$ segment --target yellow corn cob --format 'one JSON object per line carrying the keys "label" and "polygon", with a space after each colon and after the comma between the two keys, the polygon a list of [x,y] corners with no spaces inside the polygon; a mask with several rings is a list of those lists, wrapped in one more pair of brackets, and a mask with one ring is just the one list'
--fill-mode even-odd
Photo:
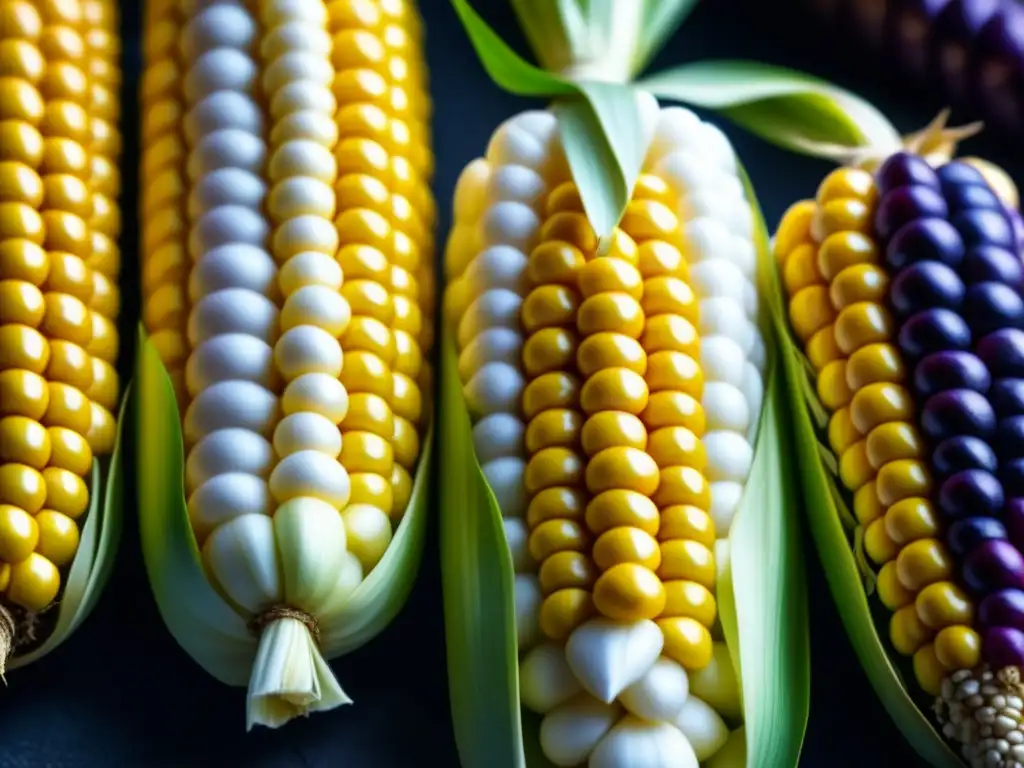
{"label": "yellow corn cob", "polygon": [[[751,434],[760,406],[764,349],[757,328],[751,219],[730,149],[721,134],[683,109],[651,110],[644,114],[655,140],[619,226],[601,247],[565,165],[550,112],[526,112],[507,121],[493,135],[485,156],[466,167],[454,192],[454,224],[446,250],[447,289],[445,315],[457,342],[459,373],[472,420],[476,455],[501,509],[513,563],[523,705],[545,714],[540,746],[556,765],[579,765],[621,749],[618,734],[637,729],[682,752],[693,750],[674,720],[685,723],[703,761],[722,745],[727,731],[720,718],[694,695],[692,722],[680,715],[688,678],[733,717],[736,691],[726,684],[700,686],[702,670],[715,679],[729,652],[713,642],[716,539],[726,536],[752,460]],[[592,731],[574,733],[584,719],[595,725]],[[630,646],[627,659],[611,649]]]}
{"label": "yellow corn cob", "polygon": [[[403,0],[262,0],[251,7],[217,1],[184,10],[176,3],[150,2],[144,87],[143,230],[144,322],[177,390],[187,457],[185,479],[189,514],[210,580],[261,637],[261,648],[293,643],[291,632],[316,637],[385,553],[408,505],[426,419],[423,392],[432,333],[423,315],[432,309],[432,237],[434,221],[427,106],[417,15]],[[275,704],[282,666],[312,663],[296,650],[255,668],[251,698],[248,722],[278,726],[296,713]],[[321,680],[322,697],[308,708],[327,708],[345,702],[337,682]]]}
{"label": "yellow corn cob", "polygon": [[78,548],[78,522],[90,503],[87,482],[94,456],[111,451],[114,438],[113,408],[118,398],[116,317],[119,300],[116,284],[101,269],[117,251],[97,241],[116,233],[117,210],[111,196],[97,206],[95,190],[108,190],[109,180],[94,175],[93,150],[113,151],[113,143],[94,139],[93,121],[116,119],[116,93],[97,90],[94,76],[111,77],[116,70],[116,47],[111,36],[96,37],[97,54],[107,58],[105,71],[93,70],[89,34],[98,9],[82,3],[33,3],[8,0],[0,6],[0,340],[0,601],[35,613],[45,608],[57,597],[61,583],[59,569],[70,564]]}

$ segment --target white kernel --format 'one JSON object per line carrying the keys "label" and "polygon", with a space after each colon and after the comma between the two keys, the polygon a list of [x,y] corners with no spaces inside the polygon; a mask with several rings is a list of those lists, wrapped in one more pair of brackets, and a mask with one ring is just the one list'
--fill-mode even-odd
{"label": "white kernel", "polygon": [[242,244],[228,244],[206,252],[196,263],[189,278],[189,297],[194,304],[205,296],[221,290],[232,288],[245,289],[272,299],[276,295],[275,282],[277,267],[269,253],[258,247]]}
{"label": "white kernel", "polygon": [[197,182],[206,175],[222,168],[237,168],[260,177],[265,162],[267,149],[263,140],[252,132],[237,128],[223,128],[204,135],[198,145],[190,152],[187,163],[187,172],[191,181]]}
{"label": "white kernel", "polygon": [[727,258],[739,268],[751,283],[752,288],[756,279],[758,257],[756,247],[750,239],[735,234],[732,240],[732,247],[727,253]]}
{"label": "white kernel", "polygon": [[755,328],[751,348],[748,353],[748,361],[759,371],[764,371],[767,364],[767,351],[762,334]]}
{"label": "white kernel", "polygon": [[723,335],[735,341],[740,347],[746,357],[752,349],[757,330],[747,317],[741,304],[733,299],[725,297],[713,297],[700,301],[699,328],[700,336]]}
{"label": "white kernel", "polygon": [[729,174],[735,174],[737,169],[735,152],[727,136],[714,124],[707,122],[701,122],[701,151],[706,153],[717,165],[721,170]]}
{"label": "white kernel", "polygon": [[764,387],[762,375],[749,361],[745,366],[741,389],[747,401],[751,415],[751,423],[748,437],[752,437],[760,417],[764,394]]}
{"label": "white kernel", "polygon": [[312,373],[322,373],[336,377],[341,375],[343,361],[341,345],[337,338],[321,328],[311,325],[300,325],[293,327],[282,333],[274,348],[274,358],[278,371],[286,381],[291,381],[305,374]]}
{"label": "white kernel", "polygon": [[271,473],[269,481],[270,491],[279,504],[294,498],[306,496],[318,499],[332,505],[337,509],[343,509],[350,498],[351,488],[348,473],[337,459],[315,450],[303,450],[283,457]]}
{"label": "white kernel", "polygon": [[485,158],[476,158],[465,166],[457,179],[453,196],[453,215],[456,225],[467,222],[474,222],[483,211],[487,201],[486,197],[491,171],[490,163]]}
{"label": "white kernel", "polygon": [[193,260],[197,260],[202,254],[221,245],[241,243],[260,247],[265,243],[270,228],[262,214],[245,207],[234,205],[224,205],[209,211],[200,218],[192,228],[189,237],[189,250]]}
{"label": "white kernel", "polygon": [[276,259],[282,263],[292,256],[305,251],[318,251],[330,255],[336,254],[339,246],[339,233],[332,221],[316,215],[302,215],[287,220],[274,231],[271,243],[271,250]]}
{"label": "white kernel", "polygon": [[221,381],[240,380],[249,381],[268,389],[272,389],[275,377],[272,348],[259,338],[244,334],[223,334],[206,340],[193,349],[186,367],[186,381],[189,393],[194,396],[199,392]]}
{"label": "white kernel", "polygon": [[678,149],[664,155],[654,166],[655,174],[664,180],[677,197],[681,198],[693,192],[708,193],[716,187],[721,172],[710,160],[697,150],[685,149]]}
{"label": "white kernel", "polygon": [[536,646],[523,656],[519,666],[521,699],[523,705],[532,711],[545,714],[584,690],[566,661],[564,647],[558,643],[547,641]]}
{"label": "white kernel", "polygon": [[309,176],[293,176],[274,183],[267,200],[267,212],[277,222],[281,222],[289,218],[307,214],[320,216],[327,219],[333,219],[336,207],[336,199],[334,190],[329,184]]}
{"label": "white kernel", "polygon": [[186,440],[193,443],[214,431],[235,428],[245,429],[263,435],[269,435],[278,417],[279,409],[276,395],[256,383],[240,380],[218,382],[198,393],[190,403],[183,422],[183,430]]}
{"label": "white kernel", "polygon": [[706,433],[702,439],[707,457],[706,477],[711,482],[722,480],[729,480],[740,483],[746,482],[753,460],[753,450],[745,436],[729,431],[715,431]]}
{"label": "white kernel", "polygon": [[529,552],[528,542],[529,532],[524,521],[519,518],[503,518],[503,523],[506,541],[510,551],[515,573],[528,573],[534,571],[536,566]]}
{"label": "white kernel", "polygon": [[749,428],[752,416],[748,402],[742,390],[730,384],[707,380],[705,384],[701,402],[705,413],[708,431],[729,430],[745,434]]}
{"label": "white kernel", "polygon": [[697,136],[700,130],[701,121],[691,110],[677,106],[670,106],[660,110],[654,136],[648,148],[645,160],[645,168],[652,168],[666,155],[682,147],[695,144]]}
{"label": "white kernel", "polygon": [[260,43],[260,51],[263,61],[270,61],[289,51],[304,51],[310,54],[326,57],[330,55],[332,48],[331,36],[322,25],[318,25],[301,20],[289,20],[266,31]]}
{"label": "white kernel", "polygon": [[459,323],[457,337],[459,348],[465,348],[477,335],[490,328],[498,327],[519,330],[519,313],[522,300],[518,294],[505,289],[495,289],[484,292],[472,302]]}
{"label": "white kernel", "polygon": [[336,459],[342,451],[342,437],[337,425],[326,417],[316,412],[307,411],[287,415],[277,425],[273,434],[272,444],[278,456],[283,457],[304,450],[317,451]]}
{"label": "white kernel", "polygon": [[482,467],[482,471],[496,499],[503,518],[522,518],[525,513],[527,502],[525,486],[523,481],[525,470],[525,462],[519,457],[504,457],[487,462]]}
{"label": "white kernel", "polygon": [[351,319],[351,311],[349,303],[337,290],[320,285],[308,285],[300,288],[288,296],[282,308],[280,318],[280,329],[284,331],[302,325],[311,325],[319,327],[335,338],[340,338],[348,326]]}
{"label": "white kernel", "polygon": [[212,93],[223,90],[245,92],[251,91],[256,81],[258,70],[255,62],[243,51],[228,47],[221,47],[205,51],[192,62],[184,79],[184,93],[187,101],[195,102]]}
{"label": "white kernel", "polygon": [[528,261],[527,255],[513,246],[505,245],[495,245],[481,252],[468,265],[463,275],[471,289],[474,298],[487,290],[502,288],[522,295],[526,287],[526,269]]}
{"label": "white kernel", "polygon": [[331,114],[311,109],[299,111],[293,111],[275,122],[270,134],[270,143],[276,146],[292,140],[312,140],[329,148],[334,146],[338,140],[338,127]]}
{"label": "white kernel", "polygon": [[709,513],[714,521],[716,536],[720,539],[727,537],[743,496],[743,483],[731,481],[716,481],[709,484],[711,503]]}
{"label": "white kernel", "polygon": [[286,85],[274,93],[270,101],[270,108],[271,118],[275,121],[281,120],[291,113],[310,110],[331,116],[338,110],[337,100],[330,89],[310,81],[299,80]]}
{"label": "white kernel", "polygon": [[738,303],[742,307],[744,296],[744,286],[747,282],[741,271],[736,265],[725,259],[711,259],[692,265],[690,272],[690,283],[693,290],[702,301],[711,298],[728,298]]}
{"label": "white kernel", "polygon": [[520,398],[525,385],[522,375],[517,368],[502,362],[492,362],[484,365],[471,377],[464,387],[463,392],[472,418],[479,418],[497,412],[513,413],[518,410]]}
{"label": "white kernel", "polygon": [[326,6],[321,0],[264,0],[260,4],[260,19],[267,28],[289,21],[296,20],[312,25],[325,26],[328,18]]}
{"label": "white kernel", "polygon": [[493,413],[483,418],[474,425],[472,432],[476,458],[482,465],[494,459],[509,456],[514,457],[523,455],[525,427],[522,421],[514,415],[506,413]]}
{"label": "white kernel", "polygon": [[713,259],[728,258],[734,251],[734,241],[735,237],[724,223],[713,218],[701,217],[688,222],[684,226],[684,236],[686,241],[688,259],[691,264]]}
{"label": "white kernel", "polygon": [[224,46],[228,46],[242,50],[249,50],[257,36],[257,28],[255,19],[244,7],[226,4],[214,4],[203,9],[192,18],[182,31],[181,40],[181,50],[185,61],[192,61],[201,51]]}
{"label": "white kernel", "polygon": [[336,377],[321,373],[308,373],[293,380],[286,386],[281,398],[282,412],[287,415],[299,412],[312,411],[323,415],[336,424],[340,424],[347,414],[349,406],[349,396],[344,386]]}
{"label": "white kernel", "polygon": [[535,209],[542,200],[546,190],[545,183],[539,174],[529,167],[518,165],[504,165],[497,168],[490,174],[486,194],[487,203],[491,205],[503,201],[511,201],[520,202]]}
{"label": "white kernel", "polygon": [[554,115],[540,110],[522,113],[506,120],[496,129],[489,142],[485,153],[488,161],[494,166],[514,164],[521,165],[543,171],[550,158],[550,145],[555,136],[557,125]]}
{"label": "white kernel", "polygon": [[246,207],[256,211],[262,211],[264,199],[266,195],[266,186],[258,175],[244,169],[233,167],[223,167],[204,175],[192,189],[188,201],[188,212],[190,217],[195,218],[199,217],[204,213],[220,206],[235,205]]}
{"label": "white kernel", "polygon": [[503,201],[493,205],[484,212],[480,221],[479,238],[479,245],[481,249],[494,245],[505,244],[515,247],[525,253],[530,252],[536,243],[541,222],[534,211],[528,206],[519,202]]}
{"label": "white kernel", "polygon": [[514,578],[514,598],[516,618],[516,628],[518,643],[518,649],[520,653],[526,652],[536,644],[541,638],[539,619],[540,606],[543,599],[543,594],[537,577],[532,574],[516,574]]}
{"label": "white kernel", "polygon": [[328,255],[315,251],[305,251],[292,256],[282,266],[278,275],[278,284],[283,295],[291,295],[304,286],[318,285],[334,290],[339,290],[343,282],[343,274],[337,260]]}
{"label": "white kernel", "polygon": [[256,137],[261,136],[264,129],[264,116],[259,106],[249,95],[236,91],[218,91],[205,97],[189,110],[183,121],[186,137],[190,144],[194,144],[210,133],[227,129],[236,129]]}
{"label": "white kernel", "polygon": [[277,336],[278,320],[278,308],[266,297],[251,290],[240,288],[229,288],[216,291],[205,296],[194,305],[188,319],[187,333],[190,344],[194,347],[204,340],[220,334],[233,333],[244,333],[255,336],[271,344]]}
{"label": "white kernel", "polygon": [[283,179],[294,176],[315,178],[329,185],[333,183],[337,174],[337,164],[334,156],[327,147],[315,141],[304,139],[295,139],[284,143],[276,148],[270,158],[267,169],[268,175],[272,182],[277,182]]}
{"label": "white kernel", "polygon": [[701,337],[701,366],[703,370],[705,381],[713,381],[725,383],[735,386],[740,386],[744,377],[745,353],[736,341],[725,335],[708,335]]}
{"label": "white kernel", "polygon": [[268,94],[272,94],[288,83],[298,80],[310,81],[319,85],[329,87],[334,79],[334,68],[324,56],[304,51],[289,51],[271,61],[264,70],[262,80],[263,91]]}
{"label": "white kernel", "polygon": [[263,478],[267,477],[273,465],[274,457],[272,446],[267,439],[251,430],[232,428],[210,432],[189,451],[185,469],[186,489],[190,492],[214,476],[235,472],[247,473]]}
{"label": "white kernel", "polygon": [[230,472],[211,477],[195,489],[189,496],[187,505],[190,521],[195,535],[200,544],[212,530],[225,522],[245,514],[271,514],[272,502],[266,480],[255,475],[241,472]]}

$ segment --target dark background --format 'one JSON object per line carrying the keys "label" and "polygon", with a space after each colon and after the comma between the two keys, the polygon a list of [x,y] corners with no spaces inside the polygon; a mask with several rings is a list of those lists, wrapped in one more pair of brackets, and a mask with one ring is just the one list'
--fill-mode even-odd
{"label": "dark background", "polygon": [[[458,763],[449,719],[436,538],[432,530],[418,584],[404,612],[374,643],[332,665],[356,705],[291,723],[284,730],[244,732],[244,690],[223,687],[194,664],[165,632],[146,584],[134,518],[135,490],[129,475],[126,490],[126,529],[117,567],[98,609],[70,641],[40,663],[9,675],[9,688],[0,688],[0,768],[204,768],[208,766],[390,768],[432,765],[456,768]],[[653,69],[702,58],[748,58],[801,68],[855,90],[886,111],[903,132],[923,127],[942,105],[932,98],[897,85],[889,74],[852,45],[836,46],[789,0],[772,4],[753,0],[704,0],[658,59]],[[862,674],[841,626],[810,541],[806,542],[812,621],[812,711],[801,765],[815,768],[922,765],[887,717]],[[447,230],[452,187],[463,165],[483,152],[489,136],[500,121],[529,104],[499,91],[484,74],[447,0],[420,0],[425,20],[433,102],[440,236]],[[133,212],[137,195],[136,85],[141,64],[138,3],[124,2],[126,149],[124,195],[124,362],[132,359],[138,308],[136,234]],[[791,201],[810,195],[829,166],[776,149],[725,125],[752,177],[771,227]],[[1019,181],[1024,180],[1020,158],[1010,163],[995,140],[970,141],[964,151],[1006,163]],[[504,37],[521,47],[510,11],[487,14]],[[134,435],[128,430],[127,456],[134,456]]]}

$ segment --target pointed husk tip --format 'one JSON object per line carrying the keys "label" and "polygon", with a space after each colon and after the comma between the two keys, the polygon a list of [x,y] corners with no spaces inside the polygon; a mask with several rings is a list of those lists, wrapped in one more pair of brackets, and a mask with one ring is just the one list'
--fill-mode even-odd
{"label": "pointed husk tip", "polygon": [[256,724],[275,729],[298,717],[353,703],[341,687],[321,653],[319,645],[320,634],[316,619],[308,613],[285,606],[275,606],[258,615],[250,624],[250,628],[259,639],[247,696],[246,729],[251,730]]}

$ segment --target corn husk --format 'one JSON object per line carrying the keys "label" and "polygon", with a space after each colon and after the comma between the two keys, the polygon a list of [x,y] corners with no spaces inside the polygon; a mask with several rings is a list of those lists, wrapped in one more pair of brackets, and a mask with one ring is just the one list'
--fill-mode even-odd
{"label": "corn husk", "polygon": [[[453,338],[445,331],[441,351],[440,437],[445,448],[441,463],[441,556],[451,708],[461,763],[468,768],[539,768],[551,765],[541,754],[538,737],[540,717],[520,708],[512,565],[499,507],[475,456],[468,412],[461,389]],[[753,469],[728,539],[731,557],[718,578],[716,595],[723,629],[741,685],[745,739],[736,744],[748,766],[770,768],[797,763],[810,705],[808,622],[799,529],[798,490],[790,453],[777,448],[791,441],[783,360],[771,351]],[[521,60],[464,0],[452,0],[485,68],[499,86],[516,94],[553,98],[562,142],[587,215],[599,236],[614,229],[628,200],[646,148],[641,138],[635,88],[626,81],[642,68],[693,4],[688,2],[641,3],[633,48],[600,57],[629,19],[619,16],[626,3],[525,0],[512,2],[545,70]],[[763,224],[759,222],[761,280],[775,280]],[[766,306],[761,327],[768,341],[775,332]],[[768,282],[760,286],[763,297],[774,295]]]}

